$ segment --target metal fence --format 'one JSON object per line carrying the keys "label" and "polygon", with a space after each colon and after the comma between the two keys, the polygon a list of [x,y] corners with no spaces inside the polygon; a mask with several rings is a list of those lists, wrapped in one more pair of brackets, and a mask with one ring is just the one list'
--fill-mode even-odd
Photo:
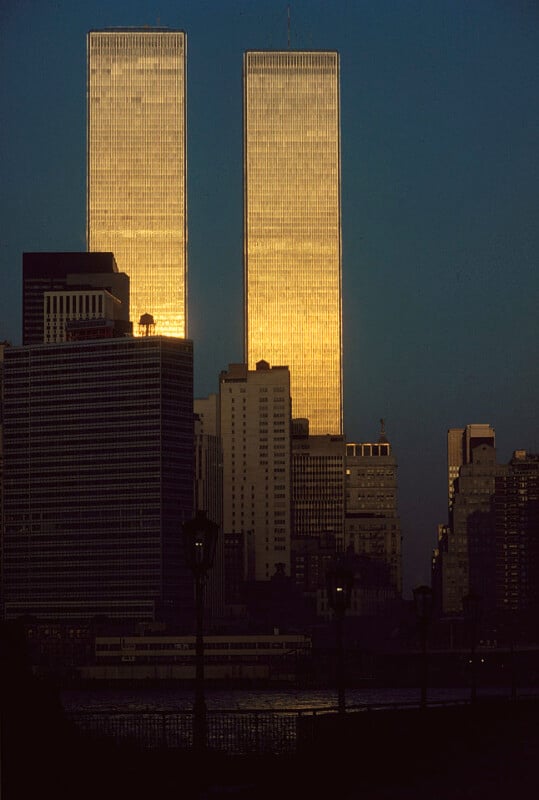
{"label": "metal fence", "polygon": [[[207,711],[207,741],[210,749],[231,754],[293,753],[297,751],[299,726],[303,732],[309,730],[309,718],[313,718],[321,709],[302,711],[295,710],[265,710],[231,710]],[[110,738],[118,742],[130,742],[144,748],[170,748],[187,749],[192,746],[193,716],[191,710],[179,711],[149,712],[69,712],[67,716],[78,729]],[[335,713],[335,709],[324,709],[324,713]]]}
{"label": "metal fence", "polygon": [[[294,753],[314,739],[317,719],[336,716],[338,712],[336,706],[299,709],[227,710],[207,710],[207,735],[208,747],[213,750],[234,755],[271,753],[276,754]],[[187,749],[192,747],[193,714],[191,710],[170,711],[139,711],[127,712],[105,711],[72,711],[66,715],[77,728],[121,742],[130,742],[144,748]],[[418,702],[386,703],[367,705],[351,705],[347,707],[347,717],[360,713],[390,711],[419,708]],[[429,703],[429,707],[466,705],[469,701],[444,701]]]}

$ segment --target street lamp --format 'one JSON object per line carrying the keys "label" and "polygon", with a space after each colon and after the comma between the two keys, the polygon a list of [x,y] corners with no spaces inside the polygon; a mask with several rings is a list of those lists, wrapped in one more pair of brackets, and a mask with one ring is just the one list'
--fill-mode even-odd
{"label": "street lamp", "polygon": [[352,570],[342,563],[338,563],[333,569],[329,570],[326,576],[326,584],[329,603],[334,612],[336,623],[337,669],[338,709],[340,715],[345,715],[345,692],[344,667],[343,622],[346,610],[350,605],[354,578]]}
{"label": "street lamp", "polygon": [[420,705],[422,709],[426,709],[427,701],[428,668],[427,641],[428,628],[432,612],[432,590],[429,586],[423,585],[419,585],[413,591],[413,596],[421,643],[422,658],[421,679],[421,696]]}
{"label": "street lamp", "polygon": [[477,696],[477,680],[476,647],[477,631],[479,619],[480,596],[471,590],[469,593],[462,598],[462,604],[465,617],[468,623],[470,640],[470,656],[471,678],[471,693],[470,698],[472,703],[475,703]]}
{"label": "street lamp", "polygon": [[193,748],[199,753],[205,750],[207,737],[206,722],[206,706],[204,692],[204,653],[203,630],[204,586],[207,573],[213,564],[217,541],[218,525],[207,518],[205,511],[197,511],[195,517],[183,524],[183,532],[184,548],[186,563],[193,573],[195,590],[196,636],[195,665],[195,698],[193,712]]}

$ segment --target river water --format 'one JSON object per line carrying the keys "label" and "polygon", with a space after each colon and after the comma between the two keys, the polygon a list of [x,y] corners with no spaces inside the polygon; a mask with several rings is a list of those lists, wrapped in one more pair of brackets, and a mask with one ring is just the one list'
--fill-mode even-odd
{"label": "river water", "polygon": [[[194,691],[184,688],[127,688],[109,689],[79,689],[62,690],[61,701],[64,709],[69,712],[91,711],[120,713],[124,712],[160,712],[192,709]],[[205,692],[208,710],[294,710],[335,707],[337,703],[336,692],[330,689],[209,689]],[[417,703],[419,699],[419,688],[362,688],[346,690],[346,703],[350,706],[402,703]],[[428,702],[443,702],[468,700],[470,696],[469,687],[453,688],[433,688],[428,691]],[[488,687],[484,693],[489,696],[509,696],[509,689],[505,687],[498,688]],[[522,690],[527,694],[530,690]]]}

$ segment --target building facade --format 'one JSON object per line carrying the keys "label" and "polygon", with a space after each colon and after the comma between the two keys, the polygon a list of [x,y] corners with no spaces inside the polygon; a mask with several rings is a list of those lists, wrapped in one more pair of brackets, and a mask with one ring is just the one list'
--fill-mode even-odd
{"label": "building facade", "polygon": [[86,620],[101,616],[122,620],[164,620],[178,623],[185,612],[192,621],[193,591],[191,574],[184,568],[179,532],[193,511],[193,375],[191,341],[160,337],[110,339],[5,348],[4,370],[4,508],[2,577],[4,614],[7,620],[30,614],[38,619]]}
{"label": "building facade", "polygon": [[[517,450],[510,461],[507,471],[496,477],[494,501],[496,549],[496,592],[498,609],[503,612],[537,617],[539,610],[539,455],[522,450]],[[536,631],[539,623],[535,622]]]}
{"label": "building facade", "polygon": [[[108,318],[115,321],[115,328],[119,331],[131,333],[129,298],[129,277],[124,273],[119,272],[113,252],[25,252],[23,256],[23,345],[39,344],[56,341],[65,341],[65,323],[69,320]],[[98,300],[85,299],[97,292],[105,292],[100,308]],[[79,296],[74,300],[54,300],[50,297],[71,294]]]}
{"label": "building facade", "polygon": [[472,463],[472,452],[474,448],[483,443],[495,447],[495,431],[489,424],[470,424],[463,428],[453,428],[448,430],[447,437],[448,486],[448,506],[451,511],[455,490],[455,486],[461,466]]}
{"label": "building facade", "polygon": [[312,598],[318,589],[325,585],[326,573],[336,554],[344,549],[345,494],[344,483],[345,442],[342,436],[310,436],[308,420],[293,420],[292,451],[292,577],[307,597]]}
{"label": "building facade", "polygon": [[92,331],[91,338],[99,338],[96,334],[96,330],[101,326],[102,338],[119,336],[121,331],[115,330],[115,322],[121,312],[121,302],[106,290],[80,290],[76,291],[44,292],[44,343],[57,343],[64,342],[79,335],[80,330],[87,328]]}
{"label": "building facade", "polygon": [[342,397],[341,218],[339,72],[339,55],[335,52],[247,52],[244,57],[244,213],[245,359],[251,371],[262,358],[290,367],[293,418],[308,418],[312,435],[328,434],[342,435],[343,424]]}
{"label": "building facade", "polygon": [[378,442],[347,443],[346,448],[345,478],[346,506],[345,532],[346,546],[359,556],[368,559],[377,566],[379,579],[385,581],[400,596],[402,592],[402,571],[401,528],[398,506],[397,462],[383,429]]}
{"label": "building facade", "polygon": [[[432,584],[435,594],[435,603],[438,613],[446,615],[462,613],[462,598],[472,589],[476,592],[480,589],[475,583],[481,584],[482,591],[486,590],[492,604],[493,582],[494,537],[493,529],[492,500],[495,476],[500,469],[496,462],[495,431],[489,424],[474,423],[461,428],[450,428],[447,433],[448,522],[438,525],[438,541],[432,558]],[[485,569],[477,571],[482,558]]]}
{"label": "building facade", "polygon": [[[225,538],[241,547],[243,563],[243,580],[248,581],[267,581],[274,575],[277,564],[283,563],[286,575],[290,576],[290,460],[290,374],[286,367],[273,367],[261,360],[253,371],[244,364],[230,364],[228,370],[220,374],[220,425],[223,455],[223,526]],[[232,549],[228,548],[228,560],[232,563],[234,559]]]}
{"label": "building facade", "polygon": [[222,523],[223,504],[222,491],[222,452],[219,428],[220,422],[218,395],[213,394],[205,398],[194,399],[195,466],[194,484],[195,494],[194,509],[205,511],[208,519],[219,526],[214,563],[207,579],[205,605],[214,621],[224,615],[224,541]]}
{"label": "building facade", "polygon": [[89,251],[112,250],[120,268],[130,276],[131,316],[136,326],[143,313],[154,316],[156,334],[177,337],[187,336],[187,215],[186,192],[186,35],[179,31],[146,28],[142,29],[92,31],[88,34],[87,139],[87,245]]}
{"label": "building facade", "polygon": [[493,574],[495,555],[494,523],[492,502],[496,476],[499,470],[496,460],[496,449],[492,446],[485,443],[473,448],[470,462],[461,466],[455,486],[450,522],[451,535],[446,560],[447,564],[444,576],[444,612],[459,612],[463,609],[462,598],[471,591],[480,594],[492,607],[493,597]]}

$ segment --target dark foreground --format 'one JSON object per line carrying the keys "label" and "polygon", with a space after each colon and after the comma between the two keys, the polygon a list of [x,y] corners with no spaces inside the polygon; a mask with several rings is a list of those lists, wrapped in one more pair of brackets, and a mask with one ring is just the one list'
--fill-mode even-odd
{"label": "dark foreground", "polygon": [[79,731],[66,719],[54,692],[47,691],[39,682],[25,680],[23,692],[16,684],[2,686],[2,800],[36,800],[45,796],[59,800],[122,800],[134,800],[242,798],[349,798],[408,798],[438,800],[465,798],[520,800],[539,797],[539,701],[521,699],[517,702],[481,700],[473,706],[349,713],[342,721],[336,715],[318,716],[313,727],[301,732],[299,754],[292,756],[229,756],[210,752],[201,760],[189,752],[165,750],[141,750],[132,745],[121,745]]}

